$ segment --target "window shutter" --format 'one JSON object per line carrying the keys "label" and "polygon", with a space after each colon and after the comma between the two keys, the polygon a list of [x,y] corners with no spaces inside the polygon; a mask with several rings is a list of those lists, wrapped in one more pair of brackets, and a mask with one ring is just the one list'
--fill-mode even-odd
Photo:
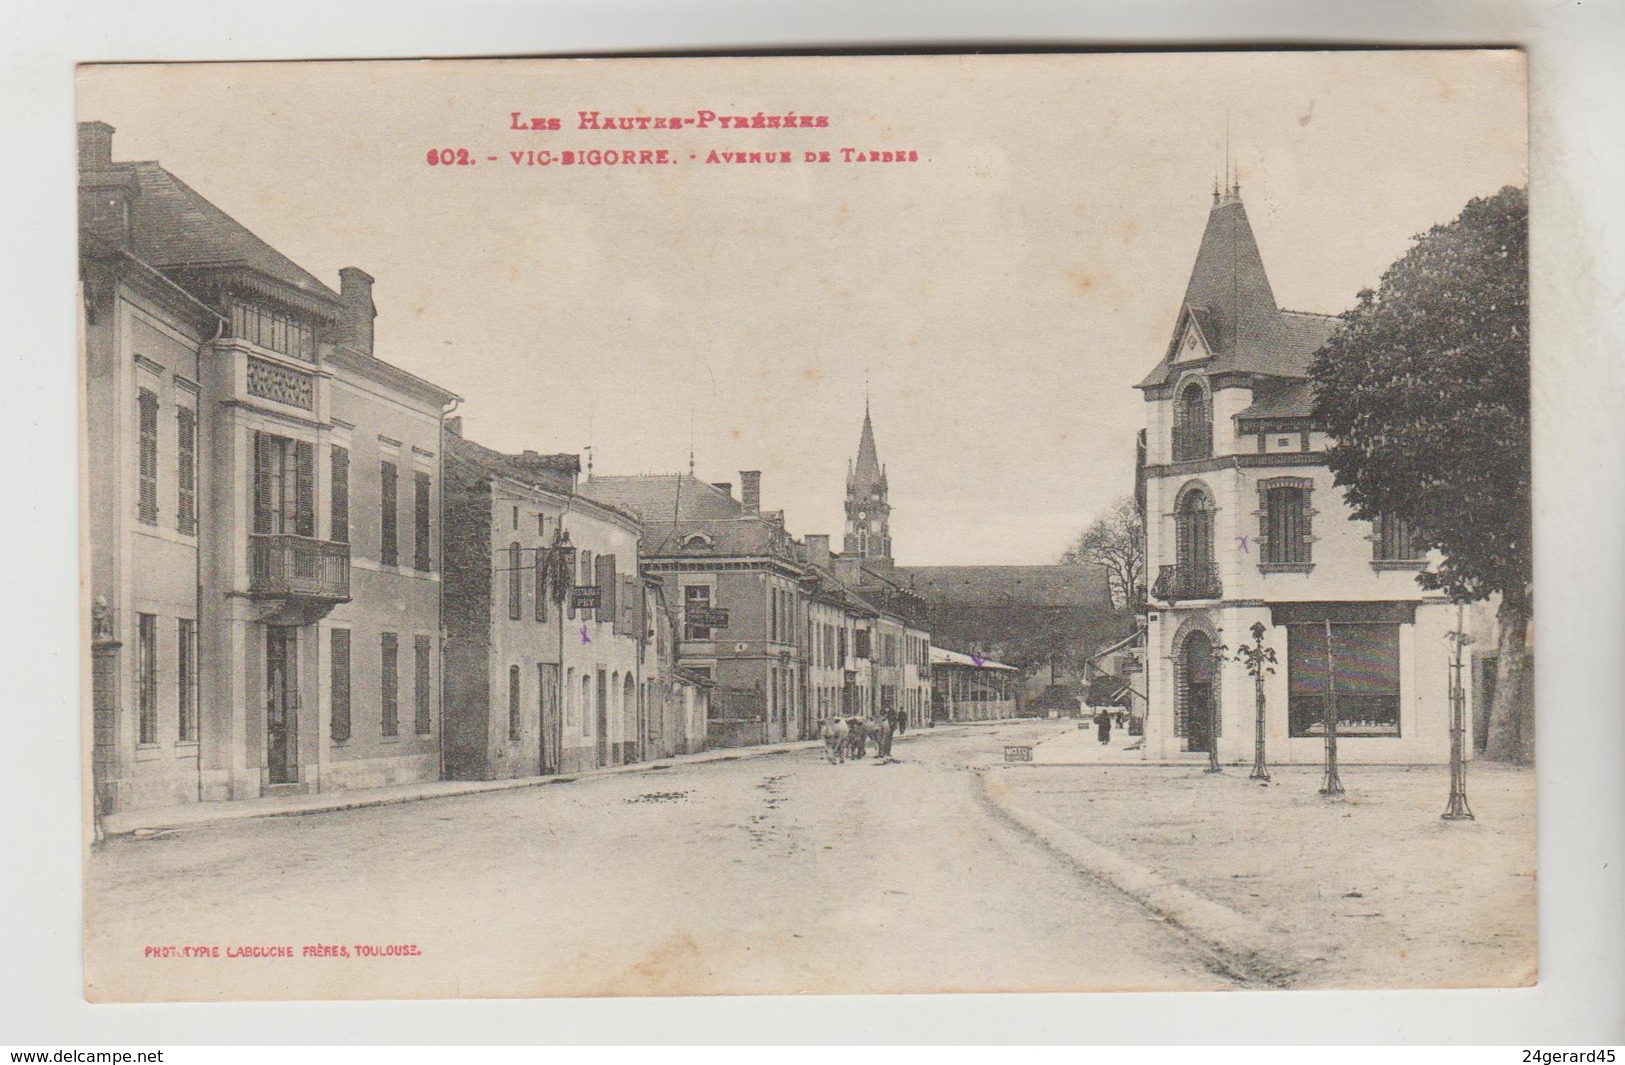
{"label": "window shutter", "polygon": [[158,407],[157,394],[145,388],[138,391],[138,429],[139,433],[138,474],[138,516],[140,521],[147,524],[157,523]]}
{"label": "window shutter", "polygon": [[256,534],[270,534],[273,530],[271,493],[272,483],[272,449],[276,440],[267,433],[254,431],[254,507],[253,530]]}
{"label": "window shutter", "polygon": [[341,543],[349,543],[349,451],[342,447],[332,446],[330,459],[331,491],[331,540]]}
{"label": "window shutter", "polygon": [[414,472],[414,568],[425,573],[431,569],[430,537],[431,533],[431,479],[429,474],[424,472]]}
{"label": "window shutter", "polygon": [[398,541],[398,473],[396,464],[385,461],[380,463],[380,521],[380,562],[385,565],[396,566],[399,560]]}
{"label": "window shutter", "polygon": [[599,555],[597,562],[596,578],[600,589],[600,608],[596,618],[601,621],[607,620],[618,627],[616,556],[612,554]]}
{"label": "window shutter", "polygon": [[196,414],[190,407],[177,406],[177,444],[178,490],[177,527],[182,534],[195,534],[197,530],[196,505]]}
{"label": "window shutter", "polygon": [[300,440],[295,442],[294,450],[295,464],[296,513],[295,532],[304,537],[314,537],[314,471],[313,444],[308,441]]}
{"label": "window shutter", "polygon": [[545,621],[547,617],[546,605],[548,594],[548,565],[549,553],[546,549],[539,547],[534,552],[533,568],[534,574],[534,619],[539,622]]}
{"label": "window shutter", "polygon": [[333,629],[330,636],[331,640],[330,686],[331,698],[331,738],[337,741],[349,740],[351,733],[351,650],[350,631],[346,629]]}

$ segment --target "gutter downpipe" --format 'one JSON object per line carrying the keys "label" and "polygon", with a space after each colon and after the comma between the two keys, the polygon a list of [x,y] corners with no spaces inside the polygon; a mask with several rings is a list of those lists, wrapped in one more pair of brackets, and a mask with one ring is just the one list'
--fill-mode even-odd
{"label": "gutter downpipe", "polygon": [[446,647],[449,642],[444,616],[446,573],[445,561],[446,555],[445,515],[446,511],[445,455],[446,449],[446,419],[460,407],[463,397],[453,396],[448,405],[442,405],[439,418],[439,438],[437,442],[437,479],[440,496],[439,579],[437,583],[437,627],[439,638],[439,694],[440,718],[436,744],[438,768],[437,779],[446,780],[445,747],[446,697]]}

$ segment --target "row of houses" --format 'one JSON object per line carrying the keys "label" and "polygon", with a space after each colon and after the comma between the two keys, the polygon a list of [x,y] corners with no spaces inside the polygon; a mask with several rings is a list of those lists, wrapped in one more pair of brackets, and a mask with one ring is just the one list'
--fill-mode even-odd
{"label": "row of houses", "polygon": [[[828,536],[792,537],[781,512],[762,511],[760,472],[741,473],[741,492],[688,475],[584,478],[577,455],[498,452],[464,437],[457,396],[390,363],[375,347],[373,277],[347,266],[335,292],[154,161],[113,161],[111,126],[91,121],[79,126],[80,243],[90,709],[94,810],[99,814],[193,802],[374,787],[445,778],[490,779],[575,771],[732,745],[812,737],[828,715],[902,712],[916,726],[932,719],[932,645],[911,600],[862,549],[831,553]],[[868,422],[849,494],[885,494]],[[854,509],[845,546],[867,545],[868,501]]]}

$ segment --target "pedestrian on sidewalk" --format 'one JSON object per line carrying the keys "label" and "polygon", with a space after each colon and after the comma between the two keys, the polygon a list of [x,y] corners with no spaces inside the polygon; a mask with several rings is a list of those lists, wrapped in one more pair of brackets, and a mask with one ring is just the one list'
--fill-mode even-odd
{"label": "pedestrian on sidewalk", "polygon": [[907,712],[899,710],[896,716],[896,733],[899,737],[905,732],[908,720]]}
{"label": "pedestrian on sidewalk", "polygon": [[1100,744],[1109,745],[1112,727],[1112,718],[1109,712],[1103,709],[1097,713],[1095,720],[1097,727],[1097,736]]}

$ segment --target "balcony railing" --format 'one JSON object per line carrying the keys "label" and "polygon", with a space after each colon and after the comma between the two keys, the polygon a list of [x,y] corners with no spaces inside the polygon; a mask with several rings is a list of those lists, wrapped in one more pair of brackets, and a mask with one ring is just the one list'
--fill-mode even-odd
{"label": "balcony railing", "polygon": [[250,536],[250,593],[257,598],[298,598],[329,602],[347,602],[350,598],[350,548],[348,544],[286,534]]}
{"label": "balcony railing", "polygon": [[1172,457],[1175,462],[1196,460],[1211,457],[1213,453],[1212,432],[1211,424],[1204,422],[1198,422],[1176,426],[1173,430],[1172,443]]}
{"label": "balcony railing", "polygon": [[1186,565],[1164,565],[1160,567],[1158,577],[1151,590],[1152,599],[1170,603],[1182,601],[1221,598],[1222,593],[1217,564],[1212,562],[1202,564]]}

